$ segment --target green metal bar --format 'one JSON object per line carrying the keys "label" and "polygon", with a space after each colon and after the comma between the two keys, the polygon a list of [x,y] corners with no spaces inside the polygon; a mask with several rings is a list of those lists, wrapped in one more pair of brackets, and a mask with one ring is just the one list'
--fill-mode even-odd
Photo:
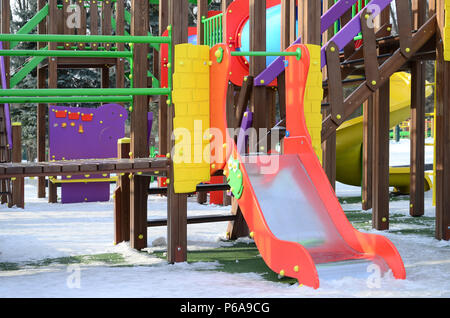
{"label": "green metal bar", "polygon": [[257,51],[248,52],[242,51],[232,51],[230,56],[299,56],[299,53],[301,58],[301,51],[293,52],[277,52]]}
{"label": "green metal bar", "polygon": [[132,57],[134,53],[127,51],[83,51],[61,50],[25,50],[0,50],[0,56],[28,56],[51,57],[101,57],[108,58]]}
{"label": "green metal bar", "polygon": [[168,95],[171,91],[167,88],[110,88],[106,89],[102,88],[70,89],[56,88],[58,89],[4,89],[0,90],[0,96],[7,97],[28,97],[61,96],[115,96],[138,95]]}
{"label": "green metal bar", "polygon": [[96,42],[117,43],[141,43],[145,44],[152,43],[170,43],[171,41],[170,37],[154,36],[118,36],[96,35],[74,35],[52,34],[0,34],[0,41],[17,41],[40,42],[81,42],[92,43]]}
{"label": "green metal bar", "polygon": [[37,56],[27,63],[18,71],[11,77],[10,82],[10,87],[14,87],[21,81],[47,57],[40,57]]}
{"label": "green metal bar", "polygon": [[[29,33],[48,15],[49,11],[49,5],[47,4],[31,19],[19,30],[18,30],[16,34],[27,34]],[[11,41],[11,49],[15,48],[18,44],[21,41]]]}
{"label": "green metal bar", "polygon": [[[15,74],[11,76],[10,83],[10,87],[13,87],[17,85],[24,78],[46,58],[44,57],[35,57],[29,61],[24,65]],[[42,50],[47,50],[48,48],[47,46],[41,49]]]}
{"label": "green metal bar", "polygon": [[[85,51],[92,50],[94,49],[90,46],[85,46],[83,49]],[[56,49],[60,50],[64,50],[68,47],[63,46],[57,46]],[[79,47],[77,46],[71,46],[70,48],[69,46],[68,49],[75,50],[79,50]],[[98,46],[97,49],[102,51],[106,51],[106,48],[103,46]],[[109,48],[111,49],[109,50],[116,51],[117,51],[117,47],[113,46]]]}
{"label": "green metal bar", "polygon": [[0,97],[0,103],[6,103],[11,104],[18,103],[22,104],[27,103],[97,103],[101,102],[118,103],[122,102],[124,103],[132,101],[132,96],[73,96],[67,97],[55,96],[53,97]]}

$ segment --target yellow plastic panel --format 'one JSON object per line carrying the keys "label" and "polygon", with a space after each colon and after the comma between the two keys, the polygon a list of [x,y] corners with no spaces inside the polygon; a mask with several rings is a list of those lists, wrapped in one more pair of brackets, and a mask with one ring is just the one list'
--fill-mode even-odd
{"label": "yellow plastic panel", "polygon": [[322,121],[321,104],[323,97],[321,63],[321,47],[316,45],[306,45],[310,54],[310,65],[306,87],[304,101],[304,107],[305,119],[312,141],[312,146],[321,163],[322,161],[321,134],[322,126]]}
{"label": "yellow plastic panel", "polygon": [[175,144],[173,153],[174,173],[174,189],[176,193],[186,193],[195,192],[197,184],[210,180],[210,161],[209,140],[203,137],[209,128],[210,118],[209,95],[209,46],[204,46],[188,44],[175,45],[175,72],[173,76],[173,88],[172,97],[174,105],[175,116],[173,121]]}
{"label": "yellow plastic panel", "polygon": [[445,19],[444,34],[443,38],[444,42],[444,57],[445,61],[450,61],[450,0],[445,0]]}

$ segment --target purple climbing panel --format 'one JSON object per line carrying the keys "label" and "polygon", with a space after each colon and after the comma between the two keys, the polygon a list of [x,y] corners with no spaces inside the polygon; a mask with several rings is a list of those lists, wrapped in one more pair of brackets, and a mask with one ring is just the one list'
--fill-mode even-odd
{"label": "purple climbing panel", "polygon": [[[9,104],[4,104],[5,121],[6,131],[8,146],[9,149],[12,149],[12,132],[10,114]],[[7,83],[5,65],[5,61],[4,56],[0,57],[1,79],[1,85],[2,89],[7,89]],[[0,49],[3,50],[3,42],[0,42]]]}
{"label": "purple climbing panel", "polygon": [[243,154],[247,148],[249,136],[247,130],[252,127],[253,115],[253,113],[247,108],[246,112],[246,116],[243,117],[239,133],[237,140],[237,149],[240,154]]}
{"label": "purple climbing panel", "polygon": [[[58,106],[49,106],[49,159],[54,160],[89,159],[117,158],[117,140],[125,136],[125,122],[128,116],[126,110],[123,106],[116,104],[107,104],[97,108],[82,108]],[[110,182],[81,182],[79,183],[62,183],[61,188],[61,202],[66,203],[108,201],[110,197]],[[71,176],[70,180],[86,179],[93,178],[109,178],[109,176],[97,175],[80,175],[76,176]],[[62,180],[68,180],[65,176]]]}

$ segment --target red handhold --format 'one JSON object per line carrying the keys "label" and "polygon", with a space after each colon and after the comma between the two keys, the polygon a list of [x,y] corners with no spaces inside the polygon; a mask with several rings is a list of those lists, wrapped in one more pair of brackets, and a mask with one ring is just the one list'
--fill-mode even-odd
{"label": "red handhold", "polygon": [[55,111],[56,118],[65,118],[67,113],[66,111]]}
{"label": "red handhold", "polygon": [[80,113],[70,112],[69,112],[68,116],[70,120],[78,120],[80,116]]}
{"label": "red handhold", "polygon": [[92,121],[93,117],[93,114],[82,114],[81,118],[83,122],[84,121]]}

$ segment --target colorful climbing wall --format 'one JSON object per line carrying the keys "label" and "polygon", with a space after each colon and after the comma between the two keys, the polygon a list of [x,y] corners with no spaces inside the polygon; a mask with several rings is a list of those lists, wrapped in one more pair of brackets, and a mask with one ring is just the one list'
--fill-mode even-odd
{"label": "colorful climbing wall", "polygon": [[[49,106],[49,160],[93,159],[112,158],[117,158],[117,140],[125,136],[125,122],[128,116],[125,108],[117,104],[107,104],[97,108],[83,108],[56,106]],[[64,177],[56,182],[61,182],[61,203],[67,203],[105,201],[110,200],[110,180],[109,175],[96,175],[85,174]]]}

